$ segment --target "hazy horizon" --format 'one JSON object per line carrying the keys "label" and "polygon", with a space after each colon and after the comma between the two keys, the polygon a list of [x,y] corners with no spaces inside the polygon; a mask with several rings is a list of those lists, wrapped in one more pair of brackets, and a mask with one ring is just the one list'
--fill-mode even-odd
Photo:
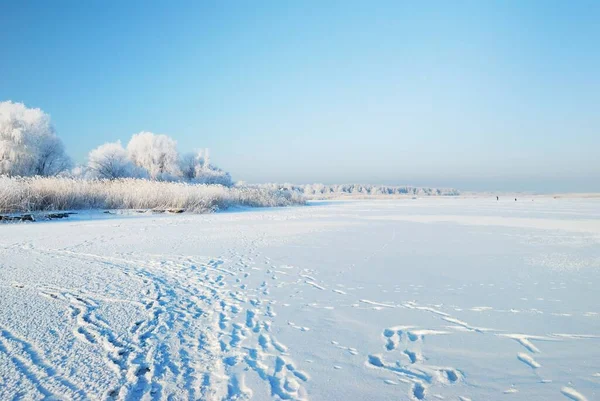
{"label": "hazy horizon", "polygon": [[[566,183],[563,181],[544,180],[536,185],[536,189],[530,189],[528,181],[521,181],[517,180],[504,182],[493,181],[489,183],[474,181],[447,181],[432,179],[426,179],[410,181],[385,181],[373,179],[341,180],[340,181],[332,180],[303,181],[299,180],[283,180],[274,180],[244,181],[251,184],[274,183],[286,183],[299,185],[310,184],[338,185],[351,184],[377,185],[390,186],[404,186],[434,188],[451,188],[456,189],[464,193],[504,193],[508,194],[512,193],[535,194],[545,195],[550,194],[575,194],[600,193],[600,185],[592,185],[595,183],[590,183],[589,190],[584,191],[577,189],[587,185],[587,182],[580,182]],[[582,181],[587,180],[582,177]]]}
{"label": "hazy horizon", "polygon": [[261,2],[251,4],[183,2],[174,5],[139,2],[116,3],[34,2],[5,4],[0,15],[0,42],[3,46],[3,61],[0,65],[0,99],[21,102],[48,112],[67,151],[76,162],[84,162],[88,152],[99,145],[118,140],[126,144],[131,135],[145,130],[173,137],[182,151],[210,147],[213,161],[236,179],[248,182],[351,183],[448,187],[471,191],[600,192],[600,163],[596,152],[600,147],[600,55],[598,51],[600,2],[563,3],[554,1],[429,3],[377,2],[305,2],[297,3]]}

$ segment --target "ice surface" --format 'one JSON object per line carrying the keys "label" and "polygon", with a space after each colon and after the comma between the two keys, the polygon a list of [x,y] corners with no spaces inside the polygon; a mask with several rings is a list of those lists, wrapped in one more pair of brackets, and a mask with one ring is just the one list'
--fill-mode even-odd
{"label": "ice surface", "polygon": [[494,199],[438,199],[314,202],[308,207],[246,210],[208,215],[111,216],[46,223],[0,225],[0,399],[173,399],[231,400],[258,399],[367,400],[600,400],[600,202],[592,199],[526,199],[498,201]]}

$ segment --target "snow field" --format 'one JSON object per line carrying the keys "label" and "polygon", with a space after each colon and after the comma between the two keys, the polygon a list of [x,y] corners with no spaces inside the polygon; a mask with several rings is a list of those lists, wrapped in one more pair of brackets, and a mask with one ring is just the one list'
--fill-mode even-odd
{"label": "snow field", "polygon": [[470,400],[493,399],[532,400],[562,399],[580,401],[597,399],[600,393],[600,301],[597,289],[600,272],[600,208],[595,200],[568,199],[513,203],[484,199],[421,199],[386,201],[315,202],[306,207],[255,210],[205,215],[147,216],[0,226],[0,399],[86,399],[149,400],[168,399],[237,400],[252,399],[323,400]]}

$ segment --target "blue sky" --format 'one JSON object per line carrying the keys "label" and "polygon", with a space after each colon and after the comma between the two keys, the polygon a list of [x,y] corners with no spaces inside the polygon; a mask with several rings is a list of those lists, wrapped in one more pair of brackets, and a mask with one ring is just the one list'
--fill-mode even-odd
{"label": "blue sky", "polygon": [[88,151],[105,142],[119,140],[126,143],[131,134],[144,130],[167,134],[177,139],[180,150],[210,147],[214,162],[232,173],[234,178],[254,182],[272,181],[342,183],[351,182],[448,186],[473,190],[600,191],[600,1],[374,1],[305,1],[194,1],[190,2],[42,1],[5,2],[0,5],[0,100],[20,101],[49,113],[72,158],[82,163]]}

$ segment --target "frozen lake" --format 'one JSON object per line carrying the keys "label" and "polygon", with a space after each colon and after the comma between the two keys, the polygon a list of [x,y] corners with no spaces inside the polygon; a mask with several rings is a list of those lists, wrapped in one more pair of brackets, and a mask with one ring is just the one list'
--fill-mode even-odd
{"label": "frozen lake", "polygon": [[509,199],[439,199],[315,202],[307,207],[247,210],[204,215],[111,217],[95,214],[77,220],[46,223],[0,225],[0,399],[237,400],[299,399],[322,400],[600,400],[600,199]]}

